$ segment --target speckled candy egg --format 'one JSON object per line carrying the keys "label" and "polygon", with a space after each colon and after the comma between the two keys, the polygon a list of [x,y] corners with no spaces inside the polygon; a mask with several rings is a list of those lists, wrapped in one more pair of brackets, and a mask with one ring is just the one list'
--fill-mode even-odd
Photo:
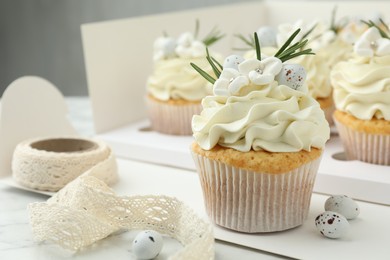
{"label": "speckled candy egg", "polygon": [[137,258],[138,259],[146,260],[147,259],[152,259],[156,257],[161,251],[163,244],[163,239],[161,235],[157,232],[153,230],[144,230],[146,231],[141,231],[135,238],[133,242],[132,249],[133,252]]}
{"label": "speckled candy egg", "polygon": [[257,33],[259,40],[260,46],[263,47],[276,47],[277,45],[277,41],[276,37],[277,33],[275,29],[269,26],[265,26],[258,29]]}
{"label": "speckled candy egg", "polygon": [[315,218],[315,223],[316,227],[320,233],[326,237],[331,238],[339,238],[346,234],[349,229],[349,224],[346,218],[338,213],[330,211],[325,211],[325,212],[317,216],[316,220]]}
{"label": "speckled candy egg", "polygon": [[349,197],[345,195],[335,195],[328,198],[325,203],[325,210],[328,211],[333,211],[339,213],[348,219],[353,219],[357,217],[360,213],[360,209],[358,205],[354,200]]}
{"label": "speckled candy egg", "polygon": [[292,89],[299,90],[303,85],[305,81],[306,77],[306,72],[303,66],[302,66],[298,64],[283,64],[283,66],[279,74],[276,75],[275,80],[281,85],[285,85],[291,87]]}
{"label": "speckled candy egg", "polygon": [[227,57],[226,57],[223,64],[223,68],[230,68],[238,70],[238,65],[245,60],[242,56],[236,55],[231,55]]}

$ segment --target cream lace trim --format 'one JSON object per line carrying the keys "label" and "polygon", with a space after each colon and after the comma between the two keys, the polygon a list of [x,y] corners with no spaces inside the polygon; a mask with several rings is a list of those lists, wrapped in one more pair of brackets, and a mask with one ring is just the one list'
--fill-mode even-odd
{"label": "cream lace trim", "polygon": [[121,229],[152,229],[177,239],[184,245],[182,249],[168,259],[214,259],[213,233],[211,224],[199,218],[191,209],[175,198],[164,196],[129,196],[119,197],[105,183],[94,177],[96,173],[95,168],[90,171],[67,185],[46,202],[40,203],[33,203],[29,205],[30,220],[34,236],[39,241],[49,240],[67,249],[78,250],[108,236]]}

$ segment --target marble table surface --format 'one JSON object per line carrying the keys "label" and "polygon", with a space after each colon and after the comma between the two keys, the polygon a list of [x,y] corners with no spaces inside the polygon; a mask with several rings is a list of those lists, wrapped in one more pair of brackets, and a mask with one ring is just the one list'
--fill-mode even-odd
{"label": "marble table surface", "polygon": [[[127,232],[115,235],[108,238],[86,250],[77,253],[66,250],[54,244],[48,242],[38,243],[34,241],[31,228],[29,222],[29,218],[27,208],[28,204],[34,202],[43,202],[48,199],[48,196],[15,188],[0,182],[0,260],[27,259],[92,259],[96,260],[113,258],[118,259],[135,259],[131,252],[131,242],[135,232]],[[94,134],[90,104],[88,99],[83,97],[65,98],[69,108],[69,114],[71,122],[81,135],[90,136]],[[273,254],[266,252],[243,247],[221,241],[216,241],[216,259],[289,259],[290,258]],[[168,253],[161,254],[157,259],[167,259]]]}

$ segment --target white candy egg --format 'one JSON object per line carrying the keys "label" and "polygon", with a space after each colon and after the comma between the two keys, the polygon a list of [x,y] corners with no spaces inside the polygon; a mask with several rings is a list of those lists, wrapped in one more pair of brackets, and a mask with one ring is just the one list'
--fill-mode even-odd
{"label": "white candy egg", "polygon": [[296,90],[300,90],[304,83],[306,78],[306,72],[303,66],[302,66],[298,64],[283,64],[283,66],[280,72],[276,75],[275,80],[281,85],[285,85],[291,87],[291,88]]}
{"label": "white candy egg", "polygon": [[319,232],[326,237],[331,238],[339,238],[346,234],[349,229],[349,224],[346,218],[338,213],[330,211],[325,211],[325,212],[317,216],[315,220],[315,224]]}
{"label": "white candy egg", "polygon": [[245,60],[242,56],[236,55],[231,55],[227,57],[226,57],[223,64],[223,68],[230,68],[238,70],[238,65]]}
{"label": "white candy egg", "polygon": [[335,195],[328,198],[325,203],[325,210],[328,211],[333,211],[339,213],[348,219],[353,219],[357,217],[360,213],[360,209],[358,205],[354,200],[349,197],[345,195]]}
{"label": "white candy egg", "polygon": [[136,257],[143,260],[155,258],[161,251],[163,244],[163,239],[161,235],[157,232],[153,230],[144,230],[146,231],[141,231],[135,238],[132,245],[132,250]]}
{"label": "white candy egg", "polygon": [[277,45],[277,41],[276,37],[277,33],[275,29],[269,26],[264,26],[260,28],[259,28],[257,32],[258,38],[259,38],[259,42],[261,47],[276,47]]}

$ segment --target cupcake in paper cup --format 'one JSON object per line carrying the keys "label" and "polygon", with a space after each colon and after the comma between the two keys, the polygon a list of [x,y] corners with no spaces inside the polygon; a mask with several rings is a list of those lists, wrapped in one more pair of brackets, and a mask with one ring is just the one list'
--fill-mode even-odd
{"label": "cupcake in paper cup", "polygon": [[337,109],[334,114],[334,119],[341,139],[343,143],[347,158],[351,160],[355,159],[370,163],[384,165],[390,165],[390,41],[389,32],[381,29],[377,26],[371,23],[372,27],[368,29],[354,45],[354,57],[347,61],[338,63],[332,71],[331,78],[334,89],[334,98]]}
{"label": "cupcake in paper cup", "polygon": [[201,104],[202,98],[212,93],[211,85],[190,66],[190,62],[195,62],[204,70],[211,73],[212,69],[205,58],[207,53],[206,48],[224,36],[218,30],[214,29],[202,40],[197,40],[194,34],[187,32],[182,34],[176,39],[166,36],[158,38],[154,44],[154,71],[147,81],[147,91],[146,102],[151,123],[153,130],[166,134],[177,135],[191,135],[191,120],[193,115],[199,114],[202,109]]}
{"label": "cupcake in paper cup", "polygon": [[191,147],[192,155],[196,165],[203,191],[205,206],[208,214],[214,223],[226,228],[246,233],[269,232],[287,230],[301,225],[307,217],[313,186],[324,146],[330,135],[329,125],[317,101],[310,96],[304,82],[306,73],[301,65],[283,63],[291,58],[293,54],[300,55],[311,53],[310,49],[304,50],[305,42],[298,42],[299,46],[294,52],[289,43],[299,31],[298,29],[289,39],[286,45],[270,58],[260,53],[260,44],[256,41],[256,58],[245,59],[234,54],[226,58],[222,66],[214,63],[215,77],[208,75],[195,66],[213,85],[213,96],[205,97],[202,102],[203,110],[200,115],[194,116],[192,122],[193,135],[195,140]]}

